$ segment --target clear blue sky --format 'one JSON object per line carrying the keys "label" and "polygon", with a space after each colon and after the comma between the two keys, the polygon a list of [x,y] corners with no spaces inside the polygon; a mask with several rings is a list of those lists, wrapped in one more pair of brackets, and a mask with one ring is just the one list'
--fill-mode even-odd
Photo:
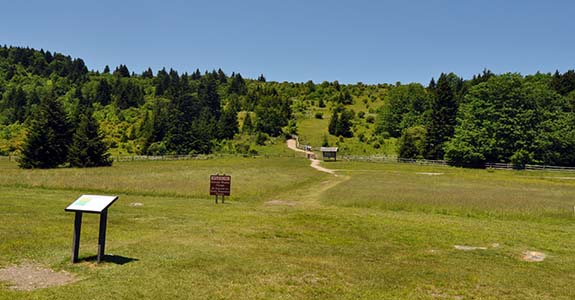
{"label": "clear blue sky", "polygon": [[466,1],[462,0],[372,1],[305,0],[173,1],[124,1],[120,0],[76,1],[12,1],[4,1],[0,10],[0,43],[55,51],[83,58],[90,69],[102,70],[105,65],[126,64],[130,70],[139,73],[150,66],[155,71],[164,66],[183,72],[222,68],[226,73],[239,72],[246,77],[255,78],[262,72],[268,80],[303,82],[309,80],[317,82],[338,80],[343,83],[428,82],[442,72],[455,72],[466,79],[486,68],[498,73],[509,72],[524,73],[563,71],[575,68],[575,1],[509,0]]}

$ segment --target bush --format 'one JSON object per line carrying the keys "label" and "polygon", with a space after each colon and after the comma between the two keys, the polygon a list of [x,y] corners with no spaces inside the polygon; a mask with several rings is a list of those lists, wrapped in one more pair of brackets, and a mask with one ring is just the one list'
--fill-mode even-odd
{"label": "bush", "polygon": [[268,135],[264,133],[258,132],[256,135],[256,144],[259,145],[265,145],[265,144],[268,139]]}
{"label": "bush", "polygon": [[157,142],[150,144],[150,145],[147,150],[147,154],[157,156],[164,155],[167,153],[167,149],[166,145],[162,142]]}
{"label": "bush", "polygon": [[403,130],[402,134],[398,142],[398,154],[400,158],[416,159],[423,158],[425,135],[426,137],[427,132],[424,126],[415,126]]}
{"label": "bush", "polygon": [[525,169],[526,165],[533,162],[533,153],[523,149],[517,151],[511,156],[510,160],[513,165],[514,169]]}
{"label": "bush", "polygon": [[372,124],[375,122],[375,118],[373,116],[369,116],[366,118],[366,122]]}
{"label": "bush", "polygon": [[315,114],[315,118],[318,119],[323,119],[323,113],[319,112],[316,112]]}

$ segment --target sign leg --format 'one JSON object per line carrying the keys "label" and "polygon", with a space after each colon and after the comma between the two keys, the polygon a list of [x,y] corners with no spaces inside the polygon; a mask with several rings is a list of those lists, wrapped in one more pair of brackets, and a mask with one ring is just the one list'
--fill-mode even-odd
{"label": "sign leg", "polygon": [[75,212],[74,230],[73,233],[72,255],[71,261],[74,263],[78,262],[79,249],[80,241],[81,226],[82,220],[82,212]]}
{"label": "sign leg", "polygon": [[225,201],[225,197],[226,196],[222,195],[222,202],[224,205]]}
{"label": "sign leg", "polygon": [[99,263],[103,261],[105,253],[106,228],[107,226],[107,217],[108,209],[104,209],[100,215],[99,235],[98,244],[98,251],[97,262]]}

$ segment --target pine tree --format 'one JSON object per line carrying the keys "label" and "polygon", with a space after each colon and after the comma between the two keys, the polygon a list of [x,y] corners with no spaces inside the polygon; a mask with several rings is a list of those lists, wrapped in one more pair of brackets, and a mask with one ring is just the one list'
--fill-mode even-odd
{"label": "pine tree", "polygon": [[142,73],[142,77],[145,78],[153,78],[153,72],[151,68],[150,67]]}
{"label": "pine tree", "polygon": [[233,108],[228,106],[224,109],[219,121],[218,127],[219,131],[218,138],[223,139],[232,139],[238,131],[237,112]]}
{"label": "pine tree", "polygon": [[103,105],[104,106],[109,104],[111,99],[111,87],[108,83],[106,79],[100,79],[96,92],[95,96],[94,101]]}
{"label": "pine tree", "polygon": [[106,65],[103,71],[103,74],[108,74],[110,73],[110,69],[108,65]]}
{"label": "pine tree", "polygon": [[335,134],[338,136],[348,137],[348,138],[353,136],[352,127],[352,121],[355,116],[355,115],[354,111],[344,109],[342,112],[336,125],[336,130]]}
{"label": "pine tree", "polygon": [[54,168],[64,163],[67,159],[68,149],[71,139],[71,133],[69,121],[59,101],[52,95],[43,99],[40,105],[33,115],[28,135],[23,148],[19,165],[22,168]]}
{"label": "pine tree", "polygon": [[246,134],[251,134],[254,128],[252,120],[251,115],[248,111],[245,116],[242,128],[242,133]]}
{"label": "pine tree", "polygon": [[336,135],[336,131],[338,122],[338,114],[336,110],[335,109],[330,120],[330,122],[328,126],[328,130],[329,134],[334,135]]}
{"label": "pine tree", "polygon": [[79,123],[75,132],[69,149],[68,160],[71,167],[90,167],[109,166],[113,163],[109,155],[107,147],[103,140],[103,136],[99,131],[99,127],[97,122],[92,115],[92,109],[86,109],[79,118]]}
{"label": "pine tree", "polygon": [[456,117],[458,109],[458,105],[454,86],[458,79],[456,75],[452,74],[441,74],[437,83],[435,99],[432,104],[432,109],[429,123],[427,127],[427,133],[425,141],[425,150],[424,156],[428,159],[443,159],[444,153],[444,143],[453,136],[456,123]]}

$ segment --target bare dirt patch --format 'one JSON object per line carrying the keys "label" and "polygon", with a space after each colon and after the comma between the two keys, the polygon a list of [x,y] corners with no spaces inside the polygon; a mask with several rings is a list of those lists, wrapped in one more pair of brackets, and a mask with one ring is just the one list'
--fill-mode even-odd
{"label": "bare dirt patch", "polygon": [[33,263],[27,263],[19,266],[11,266],[0,270],[0,281],[6,281],[10,286],[10,288],[15,290],[30,291],[37,289],[46,288],[54,286],[59,286],[74,282],[78,279],[72,274],[64,271],[56,272],[52,270]]}
{"label": "bare dirt patch", "polygon": [[275,206],[295,206],[296,204],[295,202],[283,200],[272,200],[265,202],[266,205]]}
{"label": "bare dirt patch", "polygon": [[415,174],[422,175],[433,176],[437,176],[444,175],[444,173],[428,172],[418,172]]}
{"label": "bare dirt patch", "polygon": [[546,257],[546,255],[544,253],[535,251],[526,251],[523,253],[522,260],[529,262],[543,262]]}

